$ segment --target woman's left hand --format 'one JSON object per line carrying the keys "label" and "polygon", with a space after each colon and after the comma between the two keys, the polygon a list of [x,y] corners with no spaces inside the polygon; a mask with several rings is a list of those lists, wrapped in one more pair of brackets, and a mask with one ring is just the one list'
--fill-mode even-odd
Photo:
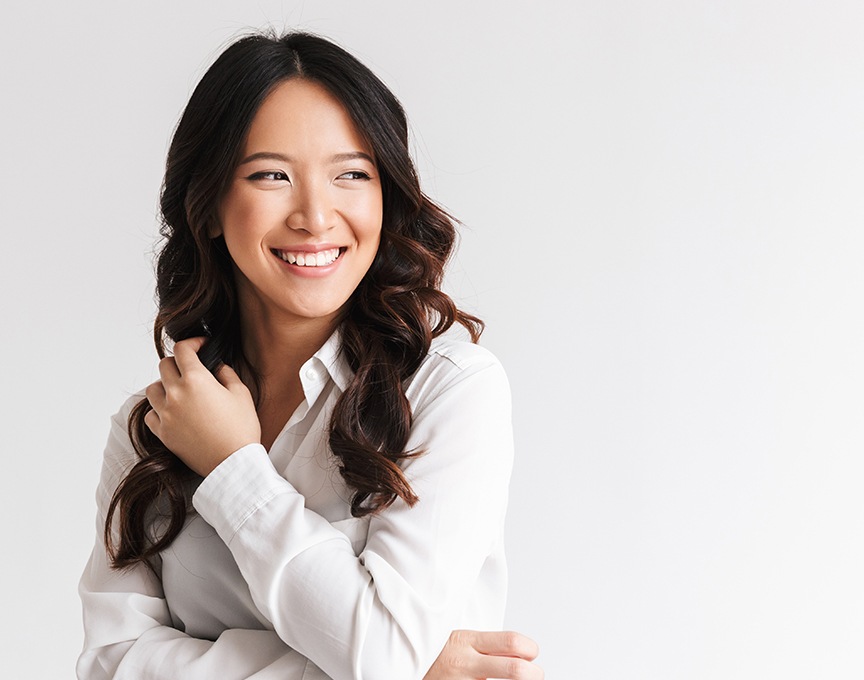
{"label": "woman's left hand", "polygon": [[147,387],[145,394],[153,410],[146,414],[144,422],[161,441],[192,470],[202,476],[206,476],[220,463],[233,453],[247,444],[260,442],[260,425],[253,400],[247,387],[229,366],[223,364],[214,377],[196,356],[207,339],[198,337],[177,342],[174,347],[174,356],[163,359],[159,366],[161,379]]}
{"label": "woman's left hand", "polygon": [[484,680],[488,678],[497,678],[511,680],[543,680],[545,672],[534,661],[539,653],[539,648],[533,640],[519,633],[511,631],[491,631],[455,630],[451,634],[445,646],[422,680]]}

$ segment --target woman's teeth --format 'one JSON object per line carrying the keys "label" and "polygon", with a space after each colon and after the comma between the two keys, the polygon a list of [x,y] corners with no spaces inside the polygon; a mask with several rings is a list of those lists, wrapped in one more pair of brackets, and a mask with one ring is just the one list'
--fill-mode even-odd
{"label": "woman's teeth", "polygon": [[340,247],[317,252],[299,252],[295,253],[287,251],[274,250],[273,252],[283,260],[291,264],[308,267],[325,266],[333,263],[340,256]]}

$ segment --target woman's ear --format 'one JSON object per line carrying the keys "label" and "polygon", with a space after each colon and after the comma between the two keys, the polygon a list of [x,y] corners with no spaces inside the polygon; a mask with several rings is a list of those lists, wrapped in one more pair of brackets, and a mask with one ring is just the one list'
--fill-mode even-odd
{"label": "woman's ear", "polygon": [[206,233],[210,239],[215,239],[223,234],[221,211],[221,207],[220,207],[210,213],[207,218]]}
{"label": "woman's ear", "polygon": [[[202,218],[207,221],[205,232],[208,238],[213,239],[222,235],[223,231],[221,221],[221,210],[217,210],[215,214],[206,215]],[[190,207],[190,202],[191,194],[188,193],[184,202],[187,223],[191,227],[195,221],[192,217]]]}

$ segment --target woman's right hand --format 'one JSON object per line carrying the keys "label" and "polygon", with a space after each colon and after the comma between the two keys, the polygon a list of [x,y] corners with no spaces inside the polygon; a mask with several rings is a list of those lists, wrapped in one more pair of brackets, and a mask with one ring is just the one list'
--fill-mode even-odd
{"label": "woman's right hand", "polygon": [[532,662],[539,653],[539,648],[533,640],[519,633],[507,631],[483,631],[457,630],[452,632],[445,646],[425,676],[423,680],[484,680],[488,678],[495,678],[509,680],[543,680],[544,674],[541,668]]}
{"label": "woman's right hand", "polygon": [[204,477],[234,452],[246,445],[261,442],[261,430],[253,399],[247,387],[230,367],[223,364],[213,375],[202,363],[197,355],[207,338],[197,337],[177,342],[174,346],[174,356],[161,359],[159,366],[161,380],[152,383],[144,392],[152,408],[143,419],[150,430],[179,458],[194,472]]}

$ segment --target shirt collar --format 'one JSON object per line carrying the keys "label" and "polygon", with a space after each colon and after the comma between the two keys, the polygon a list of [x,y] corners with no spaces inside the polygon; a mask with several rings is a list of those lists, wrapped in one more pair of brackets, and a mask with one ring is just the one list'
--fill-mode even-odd
{"label": "shirt collar", "polygon": [[307,403],[312,404],[316,401],[328,379],[332,379],[338,388],[344,393],[353,378],[354,374],[344,357],[342,350],[342,340],[341,331],[337,328],[319,349],[301,366],[300,377]]}

